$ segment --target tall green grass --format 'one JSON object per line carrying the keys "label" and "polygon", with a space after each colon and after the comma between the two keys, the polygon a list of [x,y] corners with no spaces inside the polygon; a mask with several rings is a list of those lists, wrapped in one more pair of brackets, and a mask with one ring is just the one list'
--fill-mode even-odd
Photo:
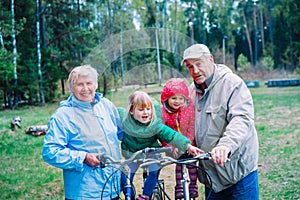
{"label": "tall green grass", "polygon": [[[261,199],[300,199],[300,176],[298,164],[300,156],[300,146],[299,142],[300,130],[300,87],[270,88],[262,86],[260,87],[251,89],[255,106],[256,127],[258,132],[260,149],[259,168],[259,177],[260,195]],[[36,137],[25,134],[26,126],[47,124],[49,118],[58,106],[58,102],[41,107],[19,107],[14,110],[4,110],[0,111],[0,149],[1,154],[0,183],[0,195],[1,199],[64,199],[63,188],[62,174],[61,170],[53,167],[42,161],[41,154],[41,150],[44,136]],[[127,101],[128,94],[131,92],[121,90],[108,95],[117,106],[125,106]],[[18,129],[14,132],[10,131],[10,120],[17,115],[22,118],[22,128]],[[161,87],[157,88],[148,88],[143,90],[150,91],[161,91]],[[159,100],[157,93],[154,97]]]}

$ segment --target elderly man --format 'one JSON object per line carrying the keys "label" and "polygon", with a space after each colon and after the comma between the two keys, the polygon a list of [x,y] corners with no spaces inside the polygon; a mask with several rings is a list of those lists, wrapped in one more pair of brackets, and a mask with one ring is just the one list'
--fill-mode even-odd
{"label": "elderly man", "polygon": [[181,63],[186,65],[194,81],[190,88],[190,95],[195,105],[195,139],[197,147],[212,154],[212,161],[206,161],[200,162],[200,166],[211,176],[212,183],[210,184],[206,175],[202,172],[197,173],[200,181],[205,184],[206,198],[213,199],[239,200],[254,199],[259,199],[258,178],[257,166],[258,164],[258,142],[257,133],[254,124],[254,108],[251,94],[243,80],[232,72],[227,66],[220,64],[215,64],[213,56],[207,46],[200,44],[196,44],[191,46],[184,51],[183,59]]}

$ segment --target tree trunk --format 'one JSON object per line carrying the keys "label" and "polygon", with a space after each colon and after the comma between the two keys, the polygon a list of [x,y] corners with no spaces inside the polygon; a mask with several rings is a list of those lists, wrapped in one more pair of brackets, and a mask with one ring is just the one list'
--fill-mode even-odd
{"label": "tree trunk", "polygon": [[158,76],[158,80],[159,86],[160,86],[162,82],[161,73],[161,68],[160,55],[159,46],[158,31],[159,28],[158,25],[159,27],[158,23],[159,25],[158,18],[159,7],[160,6],[156,5],[156,21],[155,36],[156,46],[157,60]]}
{"label": "tree trunk", "polygon": [[42,77],[41,62],[41,55],[40,38],[40,0],[36,0],[36,26],[37,44],[37,50],[38,64],[39,88],[40,102],[43,104],[45,104],[45,100],[43,88],[42,81],[43,81]]}
{"label": "tree trunk", "polygon": [[[11,5],[12,23],[12,39],[13,51],[13,55],[14,73],[14,82],[13,103],[9,102],[10,108],[14,107],[18,105],[18,97],[17,88],[18,84],[17,67],[17,48],[16,43],[15,26],[15,21],[14,16],[15,18],[14,11],[14,0],[11,0]],[[11,100],[12,99],[8,100],[11,101]]]}
{"label": "tree trunk", "polygon": [[269,35],[271,46],[271,55],[274,60],[274,47],[273,32],[273,24],[272,13],[272,9],[273,9],[271,4],[271,0],[269,3],[268,1],[268,6],[269,22]]}
{"label": "tree trunk", "polygon": [[103,95],[104,96],[105,96],[107,92],[107,82],[105,73],[103,73],[103,93],[102,91]]}
{"label": "tree trunk", "polygon": [[2,34],[2,30],[0,26],[0,39],[1,49],[4,50],[4,44]]}
{"label": "tree trunk", "polygon": [[245,16],[245,12],[243,9],[242,13],[243,15],[243,19],[245,26],[246,30],[246,34],[249,48],[250,56],[250,61],[252,65],[254,65],[253,60],[253,52],[252,48],[250,35],[249,30],[247,25],[246,14]]}
{"label": "tree trunk", "polygon": [[262,9],[260,9],[260,29],[261,33],[262,47],[262,52],[264,49],[265,44],[264,33],[264,22]]}
{"label": "tree trunk", "polygon": [[[175,52],[175,56],[176,56],[175,60],[176,66],[177,71],[179,72],[180,66],[180,64],[178,52],[178,32],[176,31],[174,31],[175,35],[176,36],[172,37],[172,45],[174,45],[175,51],[172,52]],[[177,0],[175,0],[175,11],[174,18],[175,16],[174,22],[175,20],[174,27],[175,27],[174,30],[177,30]],[[171,73],[172,75],[173,78],[173,72]],[[174,42],[173,39],[173,38],[175,38]]]}
{"label": "tree trunk", "polygon": [[[64,80],[65,79],[61,78],[61,85],[62,91],[62,95],[65,95],[65,87]],[[63,65],[61,60],[59,63],[59,67],[61,70],[62,72],[63,70]]]}

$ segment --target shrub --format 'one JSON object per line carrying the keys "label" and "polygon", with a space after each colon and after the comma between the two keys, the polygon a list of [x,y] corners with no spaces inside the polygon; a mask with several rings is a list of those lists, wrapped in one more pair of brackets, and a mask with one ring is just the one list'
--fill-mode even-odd
{"label": "shrub", "polygon": [[264,56],[261,61],[260,63],[261,69],[270,71],[271,70],[272,70],[274,65],[274,61],[271,56]]}
{"label": "shrub", "polygon": [[247,71],[251,69],[251,64],[248,60],[247,57],[246,57],[242,54],[240,54],[238,58],[237,65],[238,65],[237,70],[240,71]]}

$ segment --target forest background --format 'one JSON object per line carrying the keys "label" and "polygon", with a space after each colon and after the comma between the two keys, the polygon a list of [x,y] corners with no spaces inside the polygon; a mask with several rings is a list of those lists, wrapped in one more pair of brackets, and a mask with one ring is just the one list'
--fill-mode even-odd
{"label": "forest background", "polygon": [[[254,99],[256,126],[259,134],[260,150],[259,173],[260,195],[261,199],[299,199],[299,136],[299,87],[268,87],[263,83],[269,79],[299,78],[300,70],[300,0],[209,0],[132,0],[128,1],[118,0],[0,0],[0,153],[1,163],[0,182],[2,186],[0,191],[2,199],[64,199],[61,170],[53,167],[44,162],[41,157],[42,137],[34,137],[24,134],[26,126],[46,124],[58,105],[59,100],[65,99],[68,94],[65,84],[68,74],[73,67],[84,64],[90,64],[97,69],[100,76],[99,83],[99,91],[114,102],[117,106],[125,106],[129,90],[140,88],[160,97],[157,91],[161,91],[164,81],[171,77],[190,77],[185,67],[180,65],[184,49],[195,43],[204,43],[210,48],[217,63],[224,63],[245,80],[259,80],[260,87],[250,89]],[[10,131],[10,120],[17,115],[22,117],[22,129],[18,129],[14,132]]]}
{"label": "forest background", "polygon": [[87,63],[97,68],[100,77],[99,84],[99,91],[105,95],[112,90],[134,84],[145,85],[155,83],[160,84],[170,77],[179,76],[186,77],[187,71],[184,66],[180,65],[184,49],[195,43],[203,43],[208,45],[214,55],[216,62],[227,64],[245,80],[275,78],[283,78],[299,76],[300,70],[300,0],[241,0],[237,1],[229,0],[214,0],[210,1],[200,0],[132,0],[128,1],[118,0],[1,0],[0,7],[0,100],[2,108],[14,108],[20,104],[43,104],[65,96],[66,90],[65,81],[69,72],[73,67]]}

